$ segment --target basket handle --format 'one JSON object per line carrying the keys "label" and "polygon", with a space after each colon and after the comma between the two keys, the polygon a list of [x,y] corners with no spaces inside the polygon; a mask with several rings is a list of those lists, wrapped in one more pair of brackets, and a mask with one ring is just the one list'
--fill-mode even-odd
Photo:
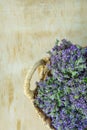
{"label": "basket handle", "polygon": [[[35,90],[31,90],[30,87],[30,82],[34,73],[38,67],[42,65],[43,66],[45,66],[47,62],[47,59],[43,58],[45,59],[42,59],[35,63],[35,65],[30,69],[32,70],[29,70],[27,74],[25,79],[24,90],[25,95],[29,98],[32,98],[33,100]],[[43,71],[43,73],[44,73],[44,72]]]}

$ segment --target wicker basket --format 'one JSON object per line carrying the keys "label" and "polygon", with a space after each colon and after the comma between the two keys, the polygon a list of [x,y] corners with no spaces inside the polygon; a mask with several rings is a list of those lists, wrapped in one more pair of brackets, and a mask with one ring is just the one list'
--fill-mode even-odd
{"label": "wicker basket", "polygon": [[[27,97],[33,101],[34,101],[34,100],[37,95],[37,87],[33,90],[30,89],[30,83],[33,75],[36,70],[37,69],[41,66],[43,68],[42,75],[40,80],[45,80],[45,79],[47,76],[49,72],[49,71],[46,66],[46,64],[50,63],[50,58],[48,57],[46,58],[44,58],[38,61],[31,69],[31,72],[29,69],[29,73],[28,71],[26,78],[25,77],[24,91],[24,92]],[[55,130],[55,129],[51,124],[51,119],[46,116],[42,111],[42,110],[34,105],[36,110],[37,110],[38,114],[42,117],[48,126],[50,126],[51,129]],[[82,47],[85,48],[87,47]]]}
{"label": "wicker basket", "polygon": [[[24,92],[27,97],[28,98],[32,100],[33,102],[35,98],[37,94],[36,95],[37,87],[33,90],[30,89],[30,85],[31,87],[30,83],[33,75],[36,70],[41,66],[43,69],[42,68],[43,72],[42,70],[41,75],[42,73],[41,78],[40,80],[44,80],[46,77],[49,71],[48,70],[46,66],[46,64],[50,62],[49,58],[47,57],[48,58],[44,58],[35,63],[35,65],[30,69],[32,70],[29,70],[26,76],[24,86]],[[45,122],[49,127],[50,125],[50,128],[54,130],[53,126],[51,124],[51,119],[46,116],[41,110],[41,109],[37,107],[36,107],[34,104],[35,108],[40,116],[41,117],[42,117]]]}

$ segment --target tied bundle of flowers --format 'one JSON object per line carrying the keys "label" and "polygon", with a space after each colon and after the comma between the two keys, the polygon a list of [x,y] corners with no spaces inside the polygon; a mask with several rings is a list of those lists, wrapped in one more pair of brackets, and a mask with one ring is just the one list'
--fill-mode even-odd
{"label": "tied bundle of flowers", "polygon": [[50,125],[56,130],[87,130],[87,47],[84,47],[84,48],[78,45],[75,45],[69,41],[63,39],[59,45],[59,41],[57,40],[55,45],[49,53],[50,57],[50,61],[46,66],[49,71],[49,72],[45,79],[40,81],[36,83],[37,87],[36,92],[37,93],[34,99],[34,105],[40,109],[46,116],[46,117],[50,119],[51,121]]}

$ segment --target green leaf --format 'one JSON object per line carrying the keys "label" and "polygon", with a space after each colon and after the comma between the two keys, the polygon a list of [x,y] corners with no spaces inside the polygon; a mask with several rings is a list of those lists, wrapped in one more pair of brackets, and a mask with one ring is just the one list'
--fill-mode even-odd
{"label": "green leaf", "polygon": [[50,114],[54,116],[56,115],[56,109],[54,108],[51,112]]}
{"label": "green leaf", "polygon": [[51,77],[47,80],[47,84],[50,85],[54,82],[54,78],[52,77]]}
{"label": "green leaf", "polygon": [[59,40],[57,39],[56,38],[56,43],[54,44],[58,45],[59,44]]}
{"label": "green leaf", "polygon": [[51,55],[51,51],[47,51],[47,53]]}
{"label": "green leaf", "polygon": [[86,77],[83,79],[86,84],[87,82],[87,77]]}
{"label": "green leaf", "polygon": [[58,92],[57,94],[57,100],[58,106],[61,106],[61,102]]}
{"label": "green leaf", "polygon": [[86,68],[86,64],[82,64],[80,65],[75,67],[75,69],[77,69],[81,71],[83,68]]}
{"label": "green leaf", "polygon": [[64,103],[65,106],[68,106],[68,102],[67,99]]}
{"label": "green leaf", "polygon": [[77,73],[76,71],[72,71],[72,77],[74,77],[78,74]]}
{"label": "green leaf", "polygon": [[76,61],[75,63],[78,65],[84,62],[83,58],[82,57],[77,60]]}
{"label": "green leaf", "polygon": [[71,91],[70,87],[67,87],[65,91],[66,91],[66,92],[68,95]]}
{"label": "green leaf", "polygon": [[75,95],[74,98],[77,99],[80,97],[77,95]]}
{"label": "green leaf", "polygon": [[61,127],[59,125],[58,130],[61,130]]}
{"label": "green leaf", "polygon": [[76,45],[77,47],[77,48],[81,49],[82,47],[80,45]]}
{"label": "green leaf", "polygon": [[50,95],[50,99],[53,99],[51,100],[55,99],[55,95],[54,93],[51,97]]}
{"label": "green leaf", "polygon": [[67,110],[67,114],[70,114],[71,110],[70,106]]}

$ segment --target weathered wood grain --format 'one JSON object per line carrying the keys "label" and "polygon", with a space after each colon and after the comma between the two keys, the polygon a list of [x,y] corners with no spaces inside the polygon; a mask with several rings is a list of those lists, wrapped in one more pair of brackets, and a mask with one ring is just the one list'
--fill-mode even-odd
{"label": "weathered wood grain", "polygon": [[[61,38],[66,38],[70,40],[76,44],[79,44],[83,46],[87,45],[87,0],[76,0],[78,1],[72,0],[36,0],[0,0],[0,130],[50,130],[50,128],[45,125],[44,124],[42,119],[38,117],[38,114],[36,113],[34,108],[32,104],[24,95],[23,88],[25,76],[27,72],[29,67],[33,65],[36,61],[47,55],[46,52],[53,47],[56,38],[63,39]],[[34,83],[31,84],[34,86]],[[32,80],[36,79],[36,77]]]}

